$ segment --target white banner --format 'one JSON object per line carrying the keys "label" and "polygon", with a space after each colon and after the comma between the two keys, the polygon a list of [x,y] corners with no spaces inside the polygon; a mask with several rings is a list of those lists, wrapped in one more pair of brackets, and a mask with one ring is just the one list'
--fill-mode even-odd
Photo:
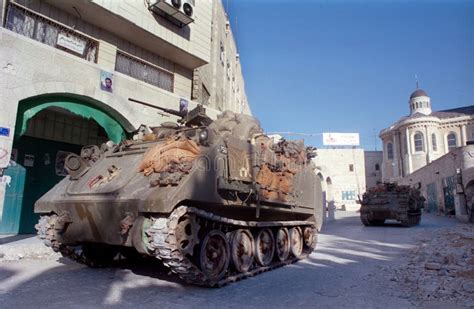
{"label": "white banner", "polygon": [[359,134],[357,133],[323,133],[323,144],[329,146],[358,146],[360,143],[359,138]]}
{"label": "white banner", "polygon": [[68,49],[81,55],[83,55],[86,47],[86,42],[83,40],[77,37],[70,35],[67,34],[63,32],[62,32],[58,34],[57,42],[57,46],[58,45],[64,48]]}

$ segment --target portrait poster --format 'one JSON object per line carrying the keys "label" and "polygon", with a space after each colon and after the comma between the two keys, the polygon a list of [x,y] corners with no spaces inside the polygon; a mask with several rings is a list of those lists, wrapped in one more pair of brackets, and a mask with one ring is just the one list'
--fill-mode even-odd
{"label": "portrait poster", "polygon": [[100,76],[100,86],[101,90],[106,91],[112,93],[113,91],[113,74],[105,71],[101,71]]}

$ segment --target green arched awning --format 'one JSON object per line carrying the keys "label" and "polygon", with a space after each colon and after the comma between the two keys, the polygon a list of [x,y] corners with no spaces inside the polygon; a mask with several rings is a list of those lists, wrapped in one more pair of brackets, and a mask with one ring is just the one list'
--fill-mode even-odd
{"label": "green arched awning", "polygon": [[105,131],[109,139],[116,143],[118,143],[126,137],[125,132],[123,128],[118,121],[117,121],[104,112],[94,107],[89,106],[87,103],[75,102],[63,99],[59,100],[46,100],[44,99],[40,101],[32,100],[24,103],[27,104],[20,104],[18,112],[18,117],[22,117],[21,121],[17,121],[15,132],[16,137],[25,133],[28,127],[28,121],[41,111],[49,107],[58,107],[70,111],[70,112],[88,119],[92,119],[98,123]]}

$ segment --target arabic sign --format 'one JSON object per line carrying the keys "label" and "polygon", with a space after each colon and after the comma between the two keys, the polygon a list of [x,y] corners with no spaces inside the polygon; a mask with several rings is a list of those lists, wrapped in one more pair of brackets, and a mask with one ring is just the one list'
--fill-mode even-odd
{"label": "arabic sign", "polygon": [[68,34],[64,32],[62,32],[58,34],[57,43],[57,45],[62,47],[79,54],[83,56],[86,46],[86,42],[83,40],[77,37]]}
{"label": "arabic sign", "polygon": [[323,133],[323,144],[329,146],[358,146],[360,143],[359,138],[359,134],[357,133]]}

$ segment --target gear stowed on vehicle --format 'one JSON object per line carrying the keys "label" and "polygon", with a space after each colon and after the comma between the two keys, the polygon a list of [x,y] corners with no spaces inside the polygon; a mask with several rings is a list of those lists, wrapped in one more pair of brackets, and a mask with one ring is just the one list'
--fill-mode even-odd
{"label": "gear stowed on vehicle", "polygon": [[125,256],[154,256],[186,282],[204,286],[220,286],[306,258],[315,248],[323,217],[321,184],[315,173],[311,160],[315,153],[313,147],[305,147],[302,141],[275,140],[264,134],[258,121],[250,116],[225,112],[214,121],[207,117],[202,105],[189,112],[183,113],[168,110],[164,111],[182,117],[179,124],[165,123],[148,134],[142,134],[138,140],[125,140],[118,145],[86,146],[79,155],[71,154],[65,159],[65,168],[70,174],[36,202],[34,211],[42,215],[36,227],[40,238],[54,250],[74,260],[92,266],[108,265],[119,253]]}

